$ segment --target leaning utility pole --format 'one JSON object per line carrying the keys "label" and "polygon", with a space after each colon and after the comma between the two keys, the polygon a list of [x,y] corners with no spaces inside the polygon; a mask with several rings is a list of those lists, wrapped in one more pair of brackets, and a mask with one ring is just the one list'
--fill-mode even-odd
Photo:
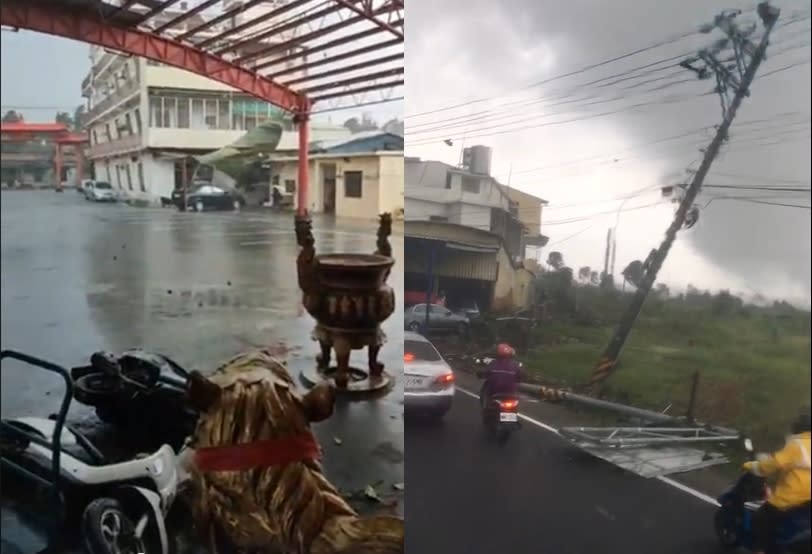
{"label": "leaning utility pole", "polygon": [[[728,37],[716,42],[712,48],[703,50],[694,58],[684,61],[679,65],[697,73],[700,80],[715,76],[717,84],[716,90],[722,102],[723,119],[701,162],[685,192],[674,217],[659,248],[652,252],[644,265],[644,274],[631,301],[593,373],[589,383],[593,393],[599,393],[601,384],[616,368],[619,356],[679,230],[685,225],[687,215],[693,210],[694,202],[700,191],[703,181],[728,134],[729,129],[744,98],[749,95],[749,88],[761,63],[765,56],[770,34],[781,11],[765,2],[758,4],[757,12],[764,25],[764,33],[757,47],[746,37],[755,30],[754,26],[744,32],[732,21],[740,12],[724,12],[715,18],[713,26],[709,26],[703,30],[708,32],[714,28],[720,28]],[[722,50],[731,46],[735,57],[731,60],[718,61],[717,54]],[[705,66],[698,68],[693,65],[701,60]],[[729,99],[728,93],[734,91],[733,99]]]}

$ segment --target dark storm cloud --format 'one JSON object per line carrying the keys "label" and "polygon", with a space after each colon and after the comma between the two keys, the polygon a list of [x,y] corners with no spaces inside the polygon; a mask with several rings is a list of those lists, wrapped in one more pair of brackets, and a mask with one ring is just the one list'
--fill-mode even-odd
{"label": "dark storm cloud", "polygon": [[[635,0],[575,0],[554,4],[532,0],[504,2],[484,0],[445,0],[441,2],[414,1],[410,5],[408,33],[408,72],[415,71],[419,59],[435,66],[452,60],[459,74],[476,74],[486,90],[506,91],[652,44],[695,29],[726,8],[752,9],[757,2],[713,0],[686,0],[679,2]],[[756,288],[779,282],[810,292],[810,210],[773,207],[718,199],[704,211],[700,225],[684,235],[696,251],[723,268],[744,277]],[[707,182],[771,186],[778,183],[751,178],[739,180],[717,177],[714,172],[785,178],[809,183],[810,169],[808,123],[810,108],[810,72],[808,63],[758,80],[739,113],[738,122],[767,118],[784,111],[799,110],[794,121],[806,120],[807,133],[781,133],[782,121],[763,126],[762,138],[774,130],[783,144],[764,146],[745,125],[734,126],[728,151],[717,160]],[[605,118],[635,145],[718,123],[721,116],[717,97],[707,96],[669,105],[655,105],[640,111]],[[699,35],[545,86],[541,91],[577,89],[578,84],[681,53],[694,51],[708,42],[706,35]],[[763,74],[791,63],[809,59],[809,20],[777,29],[772,38],[772,53],[761,69]],[[673,177],[702,155],[690,145],[664,149],[663,179]],[[534,73],[532,60],[517,62],[517,52],[537,50],[541,46],[549,47],[554,65],[545,71],[539,58],[538,71]],[[807,1],[773,2],[783,9],[783,21],[810,7]],[[697,94],[711,90],[710,82],[677,84],[674,91]],[[769,201],[809,204],[809,193]],[[454,53],[436,52],[436,45],[450,43],[453,34]],[[483,95],[476,91],[464,91],[456,101]],[[697,133],[697,144],[710,140],[711,132]],[[435,107],[422,103],[418,110]],[[703,203],[712,197],[706,193]]]}

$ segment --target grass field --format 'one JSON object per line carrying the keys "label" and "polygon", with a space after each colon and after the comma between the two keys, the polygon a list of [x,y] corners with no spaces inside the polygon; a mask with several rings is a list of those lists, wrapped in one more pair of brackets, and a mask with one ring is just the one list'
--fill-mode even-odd
{"label": "grass field", "polygon": [[[810,404],[810,321],[808,312],[772,308],[740,307],[723,314],[713,309],[710,302],[687,305],[683,300],[653,301],[646,305],[621,355],[619,369],[608,381],[607,398],[657,410],[671,406],[669,413],[684,414],[689,402],[692,374],[698,370],[700,379],[695,412],[698,418],[709,423],[731,426],[748,434],[765,447],[778,444],[786,433],[788,425],[801,406]],[[626,300],[604,298],[597,289],[580,290],[580,312],[601,313],[600,318],[551,316],[538,330],[532,348],[524,357],[526,368],[544,377],[573,385],[586,382],[609,339]]]}

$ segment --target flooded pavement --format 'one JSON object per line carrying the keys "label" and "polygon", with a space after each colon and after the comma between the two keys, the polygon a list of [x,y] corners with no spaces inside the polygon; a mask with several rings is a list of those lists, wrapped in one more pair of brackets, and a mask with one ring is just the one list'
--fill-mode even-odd
{"label": "flooded pavement", "polygon": [[[102,349],[117,351],[137,346],[165,353],[187,367],[207,373],[238,352],[257,347],[270,347],[287,361],[297,380],[299,370],[315,363],[317,344],[309,339],[314,322],[301,308],[295,265],[297,251],[292,215],[260,212],[185,214],[171,209],[151,209],[89,203],[73,191],[64,192],[2,192],[2,348],[23,351],[69,367],[85,363],[91,352]],[[396,381],[395,389],[381,400],[338,403],[333,418],[314,427],[323,447],[325,472],[344,491],[361,491],[373,484],[390,510],[402,515],[402,493],[394,488],[403,481],[402,360],[402,310],[401,306],[383,326],[390,340],[381,350],[381,359]],[[45,416],[56,411],[63,390],[58,377],[10,361],[4,364],[2,378],[2,416],[29,415]],[[339,221],[315,218],[313,225],[317,253],[375,251],[375,221]],[[126,439],[99,425],[90,411],[74,403],[69,419],[95,435],[109,448],[126,448]],[[403,235],[397,232],[391,238],[396,264],[388,284],[402,291]],[[352,362],[365,367],[363,352],[355,352]],[[383,507],[361,501],[360,509]],[[7,517],[3,516],[3,537],[7,537]]]}

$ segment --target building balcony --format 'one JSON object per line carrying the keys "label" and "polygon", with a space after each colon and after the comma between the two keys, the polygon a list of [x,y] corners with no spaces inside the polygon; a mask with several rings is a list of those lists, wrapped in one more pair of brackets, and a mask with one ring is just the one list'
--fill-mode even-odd
{"label": "building balcony", "polygon": [[91,159],[95,159],[129,154],[135,151],[139,151],[143,148],[142,135],[130,135],[116,140],[91,146],[88,150],[87,157]]}
{"label": "building balcony", "polygon": [[130,81],[115,92],[89,110],[82,119],[82,126],[86,127],[116,106],[139,92],[140,88],[138,81]]}
{"label": "building balcony", "polygon": [[207,151],[215,150],[233,143],[246,133],[241,130],[158,128],[151,127],[149,130],[147,147],[151,148],[166,149],[177,149]]}

